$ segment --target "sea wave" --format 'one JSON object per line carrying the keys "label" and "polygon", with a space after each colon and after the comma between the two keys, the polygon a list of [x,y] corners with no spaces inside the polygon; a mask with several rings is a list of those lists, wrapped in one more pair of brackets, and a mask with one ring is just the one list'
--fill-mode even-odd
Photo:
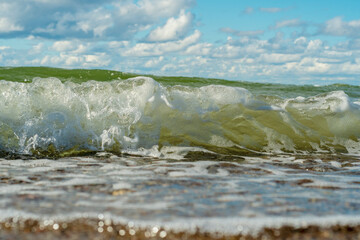
{"label": "sea wave", "polygon": [[162,84],[149,77],[140,77],[102,82],[98,81],[87,81],[80,83],[69,81],[64,82],[57,78],[38,78],[28,83],[1,80],[0,85],[0,151],[5,153],[32,154],[38,155],[100,151],[110,151],[115,153],[130,152],[145,153],[144,149],[155,149],[161,157],[161,150],[173,147],[182,148],[198,148],[222,154],[242,154],[246,152],[271,153],[287,152],[298,153],[324,152],[331,153],[342,152],[360,154],[360,107],[356,98],[349,97],[345,92],[340,90],[327,92],[312,96],[301,96],[291,97],[265,93],[259,94],[241,87],[218,85],[190,86]]}

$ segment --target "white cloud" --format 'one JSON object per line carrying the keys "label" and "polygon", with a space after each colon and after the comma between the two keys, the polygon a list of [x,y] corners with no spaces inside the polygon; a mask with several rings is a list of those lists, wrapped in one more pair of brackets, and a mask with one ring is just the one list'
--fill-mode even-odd
{"label": "white cloud", "polygon": [[114,16],[116,29],[111,33],[125,36],[132,35],[139,31],[147,29],[152,25],[158,23],[159,20],[166,18],[173,17],[178,14],[185,9],[189,8],[195,4],[195,0],[179,0],[175,1],[169,0],[159,0],[155,1],[149,0],[141,0],[137,1],[121,1],[114,4],[116,10]]}
{"label": "white cloud", "polygon": [[265,53],[260,56],[260,60],[261,60],[267,63],[282,63],[295,62],[301,59],[301,55],[299,54],[290,54],[272,53]]}
{"label": "white cloud", "polygon": [[178,69],[177,65],[173,64],[168,64],[164,65],[161,69],[162,72],[165,72],[169,70],[174,70]]}
{"label": "white cloud", "polygon": [[167,20],[166,24],[157,28],[150,32],[146,40],[154,42],[158,41],[166,41],[177,40],[181,37],[185,35],[192,26],[192,23],[193,17],[191,13],[185,13],[185,11],[181,11],[181,12],[178,18],[173,17]]}
{"label": "white cloud", "polygon": [[298,19],[292,19],[288,20],[280,21],[276,22],[275,26],[275,30],[276,29],[287,27],[296,27],[301,26],[305,23],[302,22]]}
{"label": "white cloud", "polygon": [[196,30],[195,31],[195,32],[191,35],[183,39],[176,41],[172,41],[161,43],[139,43],[134,46],[123,53],[124,56],[151,56],[164,55],[165,53],[169,53],[179,51],[186,48],[187,47],[198,42],[201,36],[201,35],[200,31]]}
{"label": "white cloud", "polygon": [[357,58],[355,63],[347,62],[343,64],[342,65],[342,71],[354,74],[360,74],[360,70],[359,66],[360,62],[360,58]]}
{"label": "white cloud", "polygon": [[0,46],[0,50],[2,51],[8,49],[10,49],[10,47],[8,46]]}
{"label": "white cloud", "polygon": [[16,31],[20,36],[31,35],[50,39],[75,38],[89,38],[107,39],[116,37],[119,40],[131,39],[138,32],[160,23],[165,18],[172,18],[195,4],[195,0],[159,0],[155,1],[147,0],[126,0],[122,1],[108,0],[101,1],[97,0],[88,1],[82,0],[73,1],[69,0],[56,0],[52,1],[44,0],[13,0],[6,3],[0,2],[0,34],[4,35]]}
{"label": "white cloud", "polygon": [[126,47],[130,45],[130,41],[111,41],[107,44],[109,48],[115,49],[122,48]]}
{"label": "white cloud", "polygon": [[340,36],[342,35],[346,35],[346,31],[345,27],[346,23],[342,21],[342,18],[340,17],[336,17],[326,22],[325,27],[325,28],[323,31],[324,33],[332,35],[336,35]]}
{"label": "white cloud", "polygon": [[16,18],[17,18],[16,8],[13,1],[7,1],[9,2],[1,1],[0,4],[0,34],[13,33],[11,32],[21,31],[23,30],[23,26],[18,22]]}
{"label": "white cloud", "polygon": [[76,54],[81,54],[86,53],[89,47],[89,43],[85,44],[82,43],[78,40],[71,40],[73,41],[68,40],[64,40],[62,41],[58,41],[54,42],[51,48],[51,49],[62,53],[66,52],[70,52]]}
{"label": "white cloud", "polygon": [[102,37],[105,33],[106,30],[113,26],[112,16],[109,12],[102,8],[98,8],[90,12],[84,13],[80,13],[78,17],[76,17],[80,20],[76,23],[76,28],[77,28],[86,33],[92,32],[94,37]]}
{"label": "white cloud", "polygon": [[240,54],[241,48],[238,46],[234,46],[230,44],[226,44],[226,45],[218,47],[219,48],[214,49],[214,53],[213,56],[217,58],[235,58],[239,56]]}
{"label": "white cloud", "polygon": [[0,33],[7,33],[17,31],[22,31],[23,29],[23,27],[16,24],[9,19],[4,17],[0,17]]}
{"label": "white cloud", "polygon": [[73,54],[60,53],[58,56],[51,56],[47,55],[43,57],[40,61],[42,65],[55,65],[61,67],[98,67],[107,66],[110,62],[111,60],[109,56],[104,53],[96,54],[75,55]]}
{"label": "white cloud", "polygon": [[55,43],[54,41],[52,48],[56,51],[61,52],[68,51],[76,49],[76,47],[73,43],[72,41],[56,41]]}
{"label": "white cloud", "polygon": [[231,38],[228,38],[228,42],[225,44],[215,48],[213,51],[212,57],[221,58],[241,58],[245,56],[249,57],[256,56],[266,51],[264,47],[270,44],[265,40],[259,40],[246,37],[244,37],[239,40],[235,41]]}
{"label": "white cloud", "polygon": [[360,35],[360,20],[356,20],[350,21],[349,22],[343,21],[341,17],[336,17],[332,19],[331,19],[326,22],[324,27],[320,33],[328,35],[338,36],[359,37]]}
{"label": "white cloud", "polygon": [[97,67],[106,66],[110,63],[111,59],[104,53],[99,53],[101,54],[96,54],[84,55],[84,57],[82,65],[84,67]]}
{"label": "white cloud", "polygon": [[39,43],[34,45],[33,45],[29,52],[29,54],[40,54],[41,52],[45,50],[45,44],[43,43]]}
{"label": "white cloud", "polygon": [[118,49],[128,47],[130,45],[130,41],[112,41],[108,42],[107,46],[112,49]]}
{"label": "white cloud", "polygon": [[331,67],[331,65],[326,63],[321,63],[318,58],[314,58],[306,57],[302,59],[299,64],[299,70],[302,70],[304,74],[305,73],[324,73],[329,71]]}
{"label": "white cloud", "polygon": [[209,55],[211,53],[213,46],[212,44],[208,43],[197,43],[199,44],[192,45],[187,48],[185,52],[186,54],[191,55]]}
{"label": "white cloud", "polygon": [[307,48],[308,51],[314,51],[319,50],[322,46],[323,42],[319,39],[317,39],[309,41]]}
{"label": "white cloud", "polygon": [[306,37],[302,36],[294,40],[294,44],[297,45],[303,45],[307,43],[307,41]]}
{"label": "white cloud", "polygon": [[185,9],[195,4],[195,0],[179,0],[175,1],[171,0],[159,0],[155,1],[151,0],[141,0],[137,1],[121,1],[115,4],[118,8],[118,14],[125,19],[140,19],[140,23],[143,18],[158,19],[164,17],[174,16],[180,12],[180,10]]}
{"label": "white cloud", "polygon": [[145,63],[145,67],[150,68],[152,68],[158,66],[160,62],[161,63],[164,59],[164,57],[163,56],[159,56],[161,57],[151,59],[149,60]]}
{"label": "white cloud", "polygon": [[345,58],[345,59],[352,56],[353,55],[353,51],[349,50],[345,51],[327,50],[325,50],[323,54],[327,59],[335,58],[340,59],[340,60]]}

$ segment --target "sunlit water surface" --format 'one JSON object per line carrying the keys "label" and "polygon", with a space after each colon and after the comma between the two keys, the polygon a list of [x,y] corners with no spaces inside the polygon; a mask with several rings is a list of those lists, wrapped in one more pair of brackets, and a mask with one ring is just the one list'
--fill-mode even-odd
{"label": "sunlit water surface", "polygon": [[96,218],[103,216],[112,221],[126,224],[130,222],[139,226],[159,226],[174,230],[191,231],[198,228],[202,231],[232,233],[251,232],[266,227],[278,227],[283,225],[304,226],[314,224],[324,226],[339,224],[360,224],[360,166],[359,157],[344,155],[325,155],[305,156],[285,155],[237,158],[223,161],[208,159],[204,155],[202,160],[187,158],[180,160],[174,160],[128,156],[121,157],[105,153],[100,153],[92,157],[75,157],[52,160],[47,159],[25,160],[0,160],[0,219],[19,218],[45,219],[69,221],[79,218]]}

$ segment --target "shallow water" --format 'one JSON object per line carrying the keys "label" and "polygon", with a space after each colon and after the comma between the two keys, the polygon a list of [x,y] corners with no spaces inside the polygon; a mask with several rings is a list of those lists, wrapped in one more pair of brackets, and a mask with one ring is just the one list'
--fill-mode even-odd
{"label": "shallow water", "polygon": [[292,156],[286,155],[249,157],[224,161],[214,159],[193,161],[197,159],[174,160],[131,156],[117,156],[105,153],[100,153],[92,157],[73,157],[54,160],[45,159],[27,160],[0,160],[0,204],[1,220],[12,218],[27,218],[57,221],[70,221],[80,218],[104,218],[123,224],[133,223],[137,226],[155,226],[164,227],[169,230],[193,231],[197,228],[206,232],[221,232],[226,234],[253,233],[265,227],[278,227],[285,225],[303,227],[309,225],[331,226],[336,224],[345,225],[360,224],[360,165],[358,157],[334,155]]}
{"label": "shallow water", "polygon": [[0,80],[0,154],[30,154],[43,157],[77,155],[88,152],[107,151],[119,154],[125,152],[142,152],[147,151],[150,156],[163,156],[163,148],[182,147],[196,147],[221,154],[242,155],[255,152],[266,153],[343,153],[360,154],[360,89],[355,86],[311,87],[302,89],[297,86],[287,87],[289,92],[284,91],[281,86],[275,91],[276,86],[267,94],[262,93],[270,87],[266,84],[249,85],[249,89],[237,86],[231,86],[231,82],[221,81],[228,84],[205,84],[201,86],[194,86],[186,81],[177,80],[170,86],[148,77],[137,77],[124,80],[100,81],[91,80],[78,83],[74,81],[62,81],[61,78],[50,76],[46,78],[37,77],[26,83]]}
{"label": "shallow water", "polygon": [[38,219],[44,223],[82,219],[106,219],[121,224],[156,227],[189,232],[197,230],[207,232],[221,232],[225,234],[254,233],[266,227],[280,227],[286,225],[305,227],[310,225],[331,226],[338,224],[342,226],[360,225],[360,87],[337,84],[326,86],[304,86],[224,81],[226,80],[175,77],[137,76],[120,72],[100,70],[70,70],[47,68],[0,68],[0,220],[19,219]]}

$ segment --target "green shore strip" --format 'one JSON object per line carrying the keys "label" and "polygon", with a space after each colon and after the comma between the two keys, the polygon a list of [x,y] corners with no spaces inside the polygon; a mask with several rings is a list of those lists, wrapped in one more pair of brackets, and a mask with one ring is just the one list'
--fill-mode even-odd
{"label": "green shore strip", "polygon": [[360,86],[341,84],[335,84],[323,86],[282,84],[250,82],[244,81],[233,81],[214,78],[187,77],[177,76],[158,76],[146,74],[127,73],[118,71],[98,69],[67,69],[47,67],[0,67],[0,80],[29,83],[36,77],[45,78],[53,77],[57,78],[63,82],[70,81],[76,83],[80,83],[92,80],[106,82],[116,80],[124,80],[135,77],[140,76],[150,77],[165,86],[169,86],[180,85],[194,87],[200,87],[210,85],[219,85],[235,87],[241,87],[246,89],[257,95],[275,96],[283,98],[302,96],[305,97],[312,96],[333,91],[343,91],[351,97],[356,99],[360,98]]}

